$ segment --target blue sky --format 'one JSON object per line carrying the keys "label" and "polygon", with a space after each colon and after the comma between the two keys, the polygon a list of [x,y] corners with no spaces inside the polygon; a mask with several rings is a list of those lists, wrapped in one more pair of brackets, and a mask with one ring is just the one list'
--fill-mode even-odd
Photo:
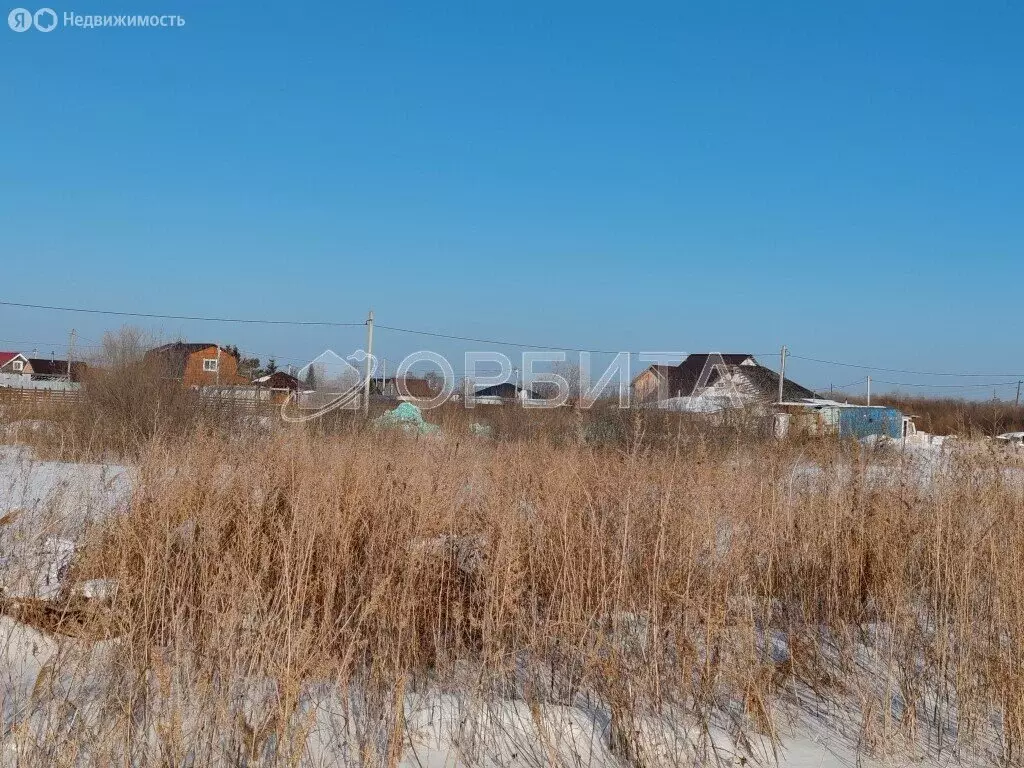
{"label": "blue sky", "polygon": [[[773,352],[785,343],[798,355],[913,370],[1024,374],[1020,288],[1024,281],[1024,9],[1011,3],[749,3],[661,4],[539,3],[294,3],[267,10],[235,2],[97,2],[54,8],[59,14],[180,13],[186,26],[172,29],[58,29],[48,34],[0,29],[1,247],[5,300],[155,313],[360,321],[371,306],[382,324],[587,349]],[[363,330],[220,325],[179,321],[137,322],[166,336],[222,341],[283,360],[357,347]],[[0,307],[0,348],[53,345],[74,325],[89,344],[119,319]],[[851,382],[862,372],[793,359],[789,371],[810,387]],[[391,359],[425,346],[423,338],[381,331],[377,346]],[[877,378],[911,383],[978,384],[969,395],[1005,378],[953,379],[878,373]],[[440,341],[427,345],[452,355],[474,345]]]}

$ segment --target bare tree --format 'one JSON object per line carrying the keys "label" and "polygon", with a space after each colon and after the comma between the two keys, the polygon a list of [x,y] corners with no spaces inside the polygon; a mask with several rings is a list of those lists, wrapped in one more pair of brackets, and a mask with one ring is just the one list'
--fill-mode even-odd
{"label": "bare tree", "polygon": [[430,370],[425,373],[423,377],[432,393],[437,393],[442,391],[444,387],[444,378],[442,374],[435,370]]}
{"label": "bare tree", "polygon": [[153,342],[151,337],[144,330],[130,326],[123,326],[116,330],[105,332],[102,338],[100,349],[93,362],[96,366],[113,371],[123,371],[139,364],[143,361],[146,352]]}

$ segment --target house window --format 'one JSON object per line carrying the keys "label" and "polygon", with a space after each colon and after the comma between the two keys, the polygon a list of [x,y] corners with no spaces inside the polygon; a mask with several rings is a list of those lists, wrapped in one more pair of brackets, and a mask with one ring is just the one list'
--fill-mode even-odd
{"label": "house window", "polygon": [[12,370],[16,372],[22,372],[24,368],[24,362],[19,360],[12,361]]}
{"label": "house window", "polygon": [[203,359],[203,368],[204,372],[218,372],[218,360],[214,358]]}

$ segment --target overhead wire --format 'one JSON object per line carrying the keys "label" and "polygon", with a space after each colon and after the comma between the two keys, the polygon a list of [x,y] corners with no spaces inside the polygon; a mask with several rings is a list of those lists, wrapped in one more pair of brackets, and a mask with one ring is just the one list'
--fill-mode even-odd
{"label": "overhead wire", "polygon": [[1024,376],[1024,374],[1014,373],[984,373],[920,371],[882,367],[855,363],[849,363],[791,354],[788,357],[805,361],[850,368],[889,373],[897,373],[909,375],[950,377],[965,377],[996,378]]}
{"label": "overhead wire", "polygon": [[246,324],[309,326],[344,327],[353,327],[364,326],[366,322],[345,322],[268,319],[256,318],[232,318],[133,312],[32,304],[16,302],[0,301],[0,306],[4,306],[76,313],[145,318],[150,319],[164,319],[209,322],[220,322]]}
{"label": "overhead wire", "polygon": [[[245,318],[134,312],[18,302],[0,301],[0,306],[97,315],[205,322],[270,325],[336,327],[366,327],[367,322],[349,322],[256,318]],[[379,330],[434,338],[531,350],[590,353],[616,355],[626,352],[631,355],[657,355],[657,353],[601,349],[545,344],[528,344],[506,340],[469,336],[380,324],[375,324],[374,328]],[[826,359],[790,353],[787,357],[807,362],[872,371],[918,376],[976,378],[1024,378],[1024,374],[1008,373],[1003,374],[941,371],[924,371],[877,366]],[[891,386],[968,388],[957,385],[936,385],[877,381]],[[16,343],[60,347],[65,342],[16,342],[8,341],[3,343],[11,344]],[[975,385],[979,387],[1016,385],[1016,381],[993,384],[988,383]],[[832,389],[843,389],[860,384],[862,380]],[[81,348],[100,348],[101,344],[77,345]],[[775,353],[753,353],[757,356],[767,356]],[[298,359],[279,356],[273,357],[281,360]]]}

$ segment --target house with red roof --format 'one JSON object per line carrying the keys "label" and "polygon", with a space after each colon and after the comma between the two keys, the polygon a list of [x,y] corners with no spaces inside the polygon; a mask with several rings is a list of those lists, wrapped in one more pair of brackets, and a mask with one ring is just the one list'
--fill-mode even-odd
{"label": "house with red roof", "polygon": [[0,352],[0,373],[7,374],[32,374],[32,367],[29,360],[23,354],[16,352]]}

